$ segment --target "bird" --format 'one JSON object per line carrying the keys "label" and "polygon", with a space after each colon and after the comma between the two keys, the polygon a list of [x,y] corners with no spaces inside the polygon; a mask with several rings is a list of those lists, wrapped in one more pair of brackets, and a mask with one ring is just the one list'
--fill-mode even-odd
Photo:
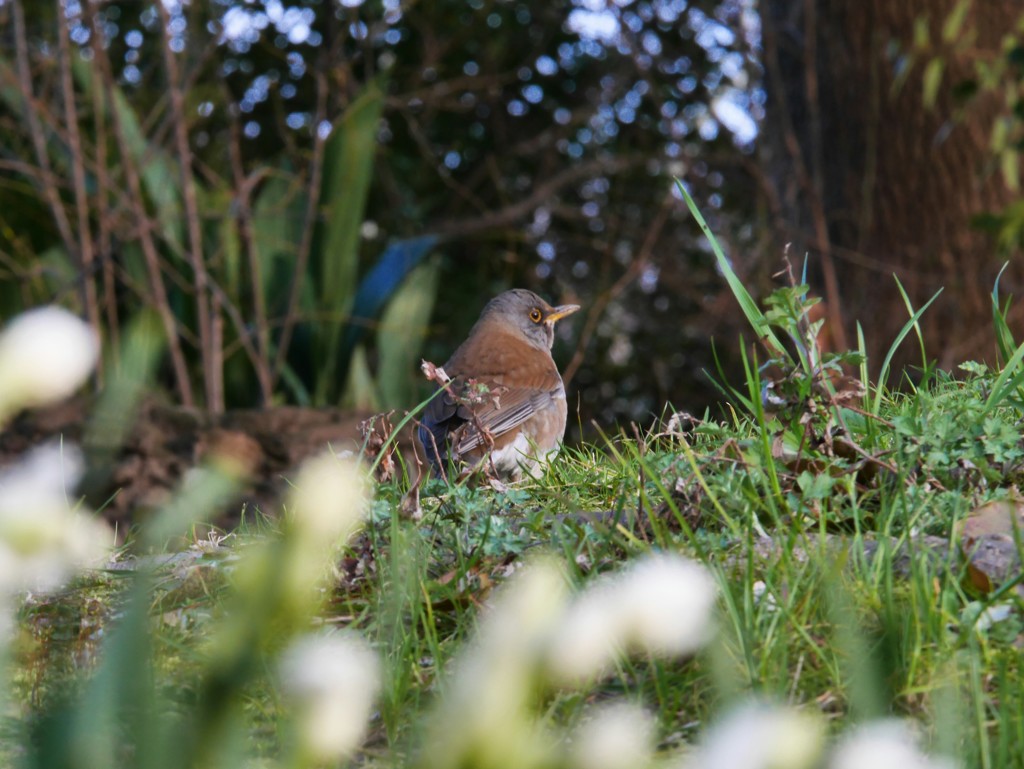
{"label": "bird", "polygon": [[538,478],[545,464],[556,456],[564,434],[567,416],[567,402],[563,381],[551,354],[555,322],[581,309],[575,304],[552,306],[530,290],[513,289],[503,292],[487,303],[468,336],[441,368],[451,382],[425,406],[417,435],[435,473],[451,463],[468,465],[468,473],[487,465],[500,480],[518,481],[524,473]]}

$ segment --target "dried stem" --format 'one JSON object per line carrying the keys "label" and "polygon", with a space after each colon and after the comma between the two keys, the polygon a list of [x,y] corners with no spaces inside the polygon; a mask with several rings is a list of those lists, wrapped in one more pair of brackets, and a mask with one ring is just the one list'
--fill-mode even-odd
{"label": "dried stem", "polygon": [[[72,167],[72,177],[77,217],[77,238],[79,246],[81,288],[86,315],[89,323],[98,335],[101,330],[100,315],[94,273],[94,244],[89,221],[89,202],[86,190],[84,160],[71,67],[71,52],[67,26],[70,20],[65,16],[63,0],[56,0],[62,91]],[[102,386],[102,366],[96,368],[97,385]]]}
{"label": "dried stem", "polygon": [[73,233],[53,173],[46,145],[46,137],[40,122],[37,105],[33,95],[24,15],[20,0],[14,0],[12,5],[14,28],[16,67],[20,92],[37,162],[42,172],[37,178],[42,182],[42,187],[67,253],[80,263]]}
{"label": "dried stem", "polygon": [[212,300],[211,335],[212,365],[210,371],[210,380],[207,385],[208,408],[215,413],[223,413],[225,409],[224,379],[223,375],[224,363],[223,347],[224,335],[224,325],[220,298],[217,293],[213,293]]}
{"label": "dried stem", "polygon": [[313,150],[310,167],[310,180],[308,190],[308,201],[303,223],[303,227],[281,333],[278,343],[272,374],[272,384],[277,382],[285,363],[288,349],[297,319],[298,305],[311,251],[313,236],[318,216],[325,145],[325,138],[320,135],[320,125],[326,118],[328,88],[324,70],[326,62],[321,54],[316,72],[317,94],[316,115],[313,126]]}
{"label": "dried stem", "polygon": [[222,378],[222,373],[214,370],[215,362],[218,358],[214,349],[211,328],[208,279],[203,252],[201,224],[196,197],[195,181],[192,169],[192,154],[189,146],[184,104],[177,59],[171,47],[170,14],[165,3],[159,2],[155,4],[160,13],[164,36],[163,54],[169,89],[171,114],[182,182],[182,189],[189,242],[188,256],[193,272],[199,342],[206,392],[207,408],[214,413],[221,413],[224,409],[224,402],[218,402],[215,383]]}
{"label": "dried stem", "polygon": [[[232,117],[229,145],[229,153],[237,204],[237,224],[249,265],[253,308],[257,333],[257,349],[253,363],[260,390],[261,404],[268,405],[272,397],[273,383],[270,364],[270,337],[258,247],[253,231],[253,216],[251,203],[253,182],[245,177],[237,119]],[[247,333],[244,328],[239,328],[239,334]],[[225,88],[226,103],[230,100]]]}
{"label": "dried stem", "polygon": [[106,101],[110,108],[115,138],[121,151],[120,160],[129,190],[128,201],[139,227],[139,238],[150,284],[151,300],[155,306],[167,338],[168,348],[176,384],[182,404],[187,407],[194,407],[195,401],[176,320],[170,305],[161,270],[161,262],[152,231],[153,225],[145,210],[143,203],[144,197],[140,175],[134,159],[128,151],[124,128],[113,97],[115,87],[112,76],[109,59],[101,41],[102,31],[95,14],[91,14],[91,37],[94,56],[102,82]]}

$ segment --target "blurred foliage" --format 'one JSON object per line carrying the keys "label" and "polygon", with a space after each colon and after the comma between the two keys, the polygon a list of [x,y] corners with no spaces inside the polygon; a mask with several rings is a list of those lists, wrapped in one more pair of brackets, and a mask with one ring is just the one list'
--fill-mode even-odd
{"label": "blurred foliage", "polygon": [[[581,298],[593,312],[562,332],[581,346],[573,362],[583,419],[645,418],[666,398],[707,401],[698,371],[709,363],[709,333],[737,322],[701,313],[722,292],[711,260],[697,248],[668,176],[680,175],[719,226],[727,209],[746,219],[750,203],[726,177],[742,178],[764,98],[757,86],[758,21],[747,2],[643,2],[599,11],[574,3],[441,2],[427,3],[220,2],[161,6],[133,1],[96,5],[30,4],[0,6],[4,54],[0,61],[0,143],[8,174],[0,192],[0,307],[3,314],[52,297],[86,306],[95,283],[95,310],[109,335],[158,295],[144,240],[151,233],[175,328],[165,380],[172,385],[177,342],[192,386],[203,383],[207,405],[242,405],[273,400],[387,406],[409,403],[418,384],[414,365],[433,316],[425,355],[443,361],[489,296],[510,285],[526,285],[554,299]],[[424,233],[438,237],[438,252],[411,282],[400,278],[420,262],[386,255]],[[384,260],[386,294],[369,298],[359,282]],[[42,160],[26,114],[23,68],[46,151]],[[137,168],[143,200],[132,200],[129,165]],[[73,146],[67,94],[71,92],[80,147]],[[755,229],[721,228],[749,241]],[[16,6],[24,12],[24,35],[13,22]],[[188,158],[181,151],[177,124],[184,124]],[[681,330],[670,338],[659,332],[668,321]],[[68,222],[62,235],[53,197]],[[75,165],[82,171],[83,190],[74,189]],[[69,37],[65,56],[59,38],[62,23]],[[387,303],[398,291],[408,308]],[[205,279],[208,323],[201,322]],[[89,262],[80,235],[92,242]]]}
{"label": "blurred foliage", "polygon": [[[938,109],[940,90],[945,83],[952,97],[953,111],[949,118],[951,122],[960,121],[984,100],[991,100],[996,112],[991,124],[989,140],[992,167],[985,172],[998,172],[1011,190],[1018,194],[1021,187],[1021,168],[1024,161],[1024,13],[1020,14],[1015,25],[1003,31],[1000,49],[994,56],[978,56],[974,50],[978,38],[977,19],[971,16],[972,0],[957,0],[943,19],[937,34],[933,33],[927,15],[917,17],[912,43],[903,50],[895,63],[897,88],[907,86],[907,79],[916,60],[923,63],[920,82],[924,103],[930,109]],[[1010,255],[1024,246],[1024,202],[1015,199],[1005,210],[986,212],[975,217],[976,226],[994,235],[1001,254]],[[953,68],[953,63],[968,61],[968,67]]]}

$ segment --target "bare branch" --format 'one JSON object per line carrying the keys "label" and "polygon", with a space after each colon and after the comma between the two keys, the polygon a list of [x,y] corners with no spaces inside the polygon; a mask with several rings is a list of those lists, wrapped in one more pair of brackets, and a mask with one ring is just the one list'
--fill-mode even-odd
{"label": "bare branch", "polygon": [[150,283],[151,298],[156,308],[167,338],[168,348],[177,387],[183,406],[194,407],[195,400],[181,343],[177,321],[170,306],[168,296],[161,271],[161,262],[152,231],[153,227],[151,219],[147,216],[143,203],[144,198],[139,170],[127,147],[124,128],[113,98],[115,88],[108,56],[102,44],[102,33],[98,20],[89,3],[84,3],[91,25],[91,39],[94,56],[112,118],[114,134],[121,152],[120,160],[129,189],[128,201],[139,224],[139,238]]}
{"label": "bare branch", "polygon": [[39,178],[43,181],[43,190],[55,221],[66,251],[76,261],[80,263],[79,257],[70,223],[53,176],[52,168],[46,145],[46,136],[41,125],[35,99],[33,95],[24,16],[20,0],[14,0],[12,5],[14,25],[15,50],[18,84],[38,165],[43,171]]}
{"label": "bare branch", "polygon": [[188,255],[193,271],[199,343],[206,390],[207,408],[214,413],[222,413],[224,408],[222,387],[219,399],[214,384],[222,378],[222,373],[214,370],[216,358],[211,333],[211,319],[208,291],[208,280],[203,252],[201,225],[196,197],[195,182],[191,166],[191,149],[189,145],[185,117],[184,100],[176,56],[171,48],[170,14],[165,3],[159,1],[156,5],[159,11],[165,39],[162,48],[167,77],[171,111],[179,167],[182,179],[182,189],[189,240]]}
{"label": "bare branch", "polygon": [[328,90],[325,71],[326,61],[322,54],[319,58],[316,74],[317,92],[316,116],[313,127],[313,150],[310,167],[310,181],[308,191],[308,202],[303,223],[303,228],[294,270],[281,334],[279,338],[273,370],[272,383],[277,383],[284,365],[297,317],[298,305],[311,251],[313,235],[317,219],[322,182],[322,169],[324,158],[325,140],[320,134],[319,128],[326,115]]}
{"label": "bare branch", "polygon": [[[70,20],[65,17],[63,0],[56,0],[62,91],[69,143],[69,150],[72,166],[72,177],[76,208],[80,265],[80,277],[83,302],[88,321],[98,335],[101,330],[98,301],[94,273],[94,243],[89,222],[89,203],[86,190],[84,160],[71,67],[71,53],[67,26]],[[96,381],[101,387],[103,367],[96,368]]]}
{"label": "bare branch", "polygon": [[520,219],[565,188],[576,182],[590,177],[596,174],[614,174],[642,163],[642,159],[617,158],[597,159],[570,167],[551,177],[543,183],[536,186],[532,192],[524,198],[499,209],[488,212],[476,218],[465,220],[452,220],[441,224],[436,230],[444,237],[459,237],[508,225]]}

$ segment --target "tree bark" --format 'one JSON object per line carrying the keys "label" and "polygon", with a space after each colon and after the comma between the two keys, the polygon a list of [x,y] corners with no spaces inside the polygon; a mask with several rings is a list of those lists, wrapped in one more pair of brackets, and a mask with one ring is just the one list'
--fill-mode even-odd
{"label": "tree bark", "polygon": [[[974,36],[971,46],[942,41],[942,28],[957,0],[772,0],[763,6],[767,114],[760,160],[772,190],[779,245],[792,241],[796,255],[807,252],[839,333],[851,334],[855,320],[863,325],[869,354],[875,370],[909,315],[892,275],[896,274],[917,309],[942,287],[943,293],[920,320],[928,356],[945,369],[967,358],[995,361],[989,293],[1001,265],[1010,255],[998,252],[993,239],[973,226],[978,214],[1003,211],[1014,198],[989,149],[992,126],[1001,109],[1002,93],[982,93],[965,105],[955,103],[954,86],[973,77],[976,59],[1000,57],[1002,36],[1012,28],[1022,12],[1013,0],[973,3],[961,30]],[[922,75],[928,59],[938,54],[946,63],[934,105],[925,104]],[[915,24],[928,27],[929,52],[914,57],[901,87],[895,81],[913,49]],[[1000,287],[1019,296],[1024,268],[1012,261]],[[921,363],[916,344],[904,344],[894,363],[900,365]],[[1010,327],[1020,331],[1020,317]]]}

